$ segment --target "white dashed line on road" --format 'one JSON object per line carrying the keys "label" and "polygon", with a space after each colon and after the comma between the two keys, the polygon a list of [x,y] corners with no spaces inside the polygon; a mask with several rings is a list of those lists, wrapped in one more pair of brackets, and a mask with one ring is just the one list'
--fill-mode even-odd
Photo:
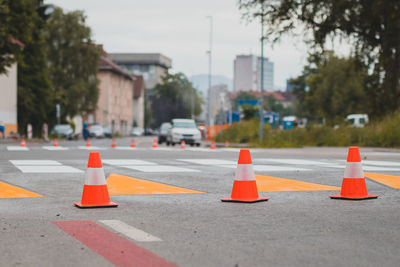
{"label": "white dashed line on road", "polygon": [[141,242],[158,242],[162,241],[161,239],[148,233],[129,225],[121,221],[117,220],[100,220],[100,222],[106,225],[116,231],[136,241]]}

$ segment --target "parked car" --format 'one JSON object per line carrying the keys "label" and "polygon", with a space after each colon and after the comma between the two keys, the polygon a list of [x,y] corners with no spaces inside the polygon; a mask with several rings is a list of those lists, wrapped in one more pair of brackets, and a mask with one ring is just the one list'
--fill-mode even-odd
{"label": "parked car", "polygon": [[69,140],[76,139],[74,140],[78,139],[79,134],[74,134],[74,131],[70,124],[59,124],[57,125],[55,125],[51,132],[51,134],[55,134],[61,137],[65,138]]}
{"label": "parked car", "polygon": [[90,125],[89,132],[89,136],[93,138],[104,138],[105,134],[104,136],[104,130],[102,125],[92,125],[91,127]]}
{"label": "parked car", "polygon": [[350,124],[351,126],[356,127],[364,127],[365,125],[365,124],[369,122],[369,118],[367,114],[351,114],[347,116],[346,119]]}
{"label": "parked car", "polygon": [[162,143],[166,142],[168,133],[168,130],[172,127],[171,123],[167,122],[165,122],[161,124],[158,135],[158,144],[162,144]]}
{"label": "parked car", "polygon": [[144,133],[144,129],[140,127],[133,127],[131,131],[131,136],[142,136]]}
{"label": "parked car", "polygon": [[108,138],[112,138],[112,132],[110,127],[104,126],[103,127],[104,136]]}
{"label": "parked car", "polygon": [[190,119],[173,119],[171,124],[172,126],[168,131],[167,139],[166,144],[169,145],[174,145],[184,140],[186,144],[190,144],[191,146],[195,145],[200,146],[201,142],[201,134],[195,123],[195,121]]}

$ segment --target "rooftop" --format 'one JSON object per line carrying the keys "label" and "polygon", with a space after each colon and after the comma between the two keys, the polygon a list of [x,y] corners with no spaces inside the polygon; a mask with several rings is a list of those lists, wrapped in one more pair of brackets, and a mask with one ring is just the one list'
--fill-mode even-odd
{"label": "rooftop", "polygon": [[172,63],[171,59],[159,53],[112,53],[108,54],[111,59],[118,64],[128,64],[153,65],[157,65],[166,68],[170,68]]}

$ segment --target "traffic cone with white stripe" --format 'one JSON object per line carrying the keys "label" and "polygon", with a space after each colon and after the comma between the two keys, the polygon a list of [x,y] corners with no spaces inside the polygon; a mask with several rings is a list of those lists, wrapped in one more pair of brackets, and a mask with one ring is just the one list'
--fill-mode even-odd
{"label": "traffic cone with white stripe", "polygon": [[339,195],[330,196],[330,198],[335,199],[357,200],[372,199],[377,198],[379,195],[368,195],[367,189],[361,162],[361,159],[358,147],[350,147],[349,149],[346,166],[342,183],[342,187]]}
{"label": "traffic cone with white stripe", "polygon": [[22,147],[26,147],[25,139],[23,137],[21,140],[20,146]]}
{"label": "traffic cone with white stripe", "polygon": [[184,139],[183,141],[182,139],[180,147],[181,149],[185,149],[186,148],[185,143]]}
{"label": "traffic cone with white stripe", "polygon": [[114,138],[112,139],[112,143],[111,147],[113,148],[117,147],[116,143],[116,139]]}
{"label": "traffic cone with white stripe", "polygon": [[59,146],[58,141],[58,140],[56,137],[53,142],[53,146],[56,147],[58,147]]}
{"label": "traffic cone with white stripe", "polygon": [[90,140],[88,137],[86,140],[86,147],[91,147]]}
{"label": "traffic cone with white stripe", "polygon": [[229,147],[230,144],[229,141],[225,141],[225,147]]}
{"label": "traffic cone with white stripe", "polygon": [[251,158],[250,151],[247,149],[241,149],[240,151],[237,168],[231,196],[230,198],[224,198],[220,201],[227,202],[231,202],[252,203],[265,201],[269,198],[259,197]]}
{"label": "traffic cone with white stripe", "polygon": [[110,207],[116,207],[119,205],[110,201],[110,199],[107,186],[104,172],[99,152],[91,152],[89,156],[88,167],[86,172],[86,176],[81,202],[74,203],[77,207],[82,208],[87,208]]}
{"label": "traffic cone with white stripe", "polygon": [[154,139],[153,142],[152,148],[158,148],[157,139]]}
{"label": "traffic cone with white stripe", "polygon": [[216,149],[215,141],[212,141],[211,144],[210,148],[212,149]]}
{"label": "traffic cone with white stripe", "polygon": [[135,148],[136,146],[135,145],[135,141],[133,138],[131,141],[131,145],[130,146],[131,148]]}

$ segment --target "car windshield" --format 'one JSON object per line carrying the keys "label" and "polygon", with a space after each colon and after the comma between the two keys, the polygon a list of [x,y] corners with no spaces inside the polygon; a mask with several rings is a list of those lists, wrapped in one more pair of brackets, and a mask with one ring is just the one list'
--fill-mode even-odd
{"label": "car windshield", "polygon": [[102,130],[103,128],[102,127],[98,125],[94,125],[93,127],[92,125],[90,129],[93,130]]}
{"label": "car windshield", "polygon": [[56,125],[55,128],[55,130],[60,131],[65,131],[71,129],[71,126],[69,125]]}
{"label": "car windshield", "polygon": [[170,128],[171,126],[172,125],[168,123],[167,124],[163,124],[162,123],[161,130],[165,130]]}
{"label": "car windshield", "polygon": [[194,122],[174,122],[174,127],[177,128],[196,128],[196,126]]}

